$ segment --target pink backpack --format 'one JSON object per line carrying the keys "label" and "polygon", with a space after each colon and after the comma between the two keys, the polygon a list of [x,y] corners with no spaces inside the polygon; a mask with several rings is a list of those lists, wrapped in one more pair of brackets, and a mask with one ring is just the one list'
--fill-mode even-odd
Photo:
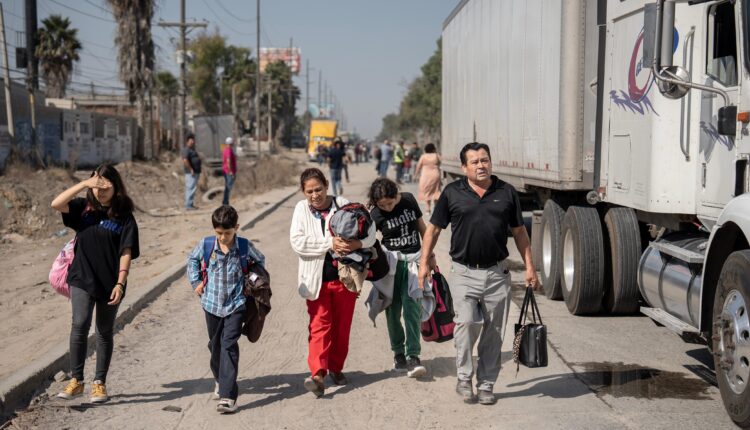
{"label": "pink backpack", "polygon": [[74,253],[76,241],[76,238],[73,238],[64,246],[54,261],[51,269],[49,273],[49,281],[53,289],[58,293],[70,299],[70,291],[67,279],[68,270],[73,261],[75,253]]}

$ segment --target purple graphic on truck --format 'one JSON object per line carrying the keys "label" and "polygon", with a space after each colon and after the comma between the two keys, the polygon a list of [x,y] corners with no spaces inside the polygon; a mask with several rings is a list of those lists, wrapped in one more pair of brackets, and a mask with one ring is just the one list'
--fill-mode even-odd
{"label": "purple graphic on truck", "polygon": [[[642,57],[642,50],[644,38],[644,32],[642,28],[636,38],[629,64],[628,77],[628,86],[627,91],[621,89],[610,91],[610,98],[613,104],[625,110],[642,115],[649,113],[659,116],[653,107],[648,95],[654,83],[654,77],[650,66],[643,64]],[[679,35],[677,29],[674,29],[673,51],[676,51],[679,41]]]}

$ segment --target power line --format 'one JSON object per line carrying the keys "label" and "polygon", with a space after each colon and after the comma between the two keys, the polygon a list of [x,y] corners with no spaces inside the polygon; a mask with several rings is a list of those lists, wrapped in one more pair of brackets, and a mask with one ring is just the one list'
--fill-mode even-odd
{"label": "power line", "polygon": [[244,19],[240,18],[230,11],[224,6],[220,0],[216,0],[216,3],[230,16],[241,22],[249,23],[253,23],[257,20],[248,19]]}
{"label": "power line", "polygon": [[96,19],[106,22],[112,23],[116,23],[116,22],[110,19],[103,18],[98,16],[87,13],[73,7],[63,4],[56,0],[47,0],[49,1],[63,7],[76,12],[82,15],[83,15]]}
{"label": "power line", "polygon": [[90,0],[83,0],[87,3],[103,11],[108,14],[112,14],[111,10],[105,8],[99,5]]}
{"label": "power line", "polygon": [[252,33],[246,33],[239,31],[235,29],[224,21],[209,4],[209,3],[204,0],[202,0],[203,4],[211,11],[221,24],[223,24],[225,27],[234,32],[241,35],[252,36]]}

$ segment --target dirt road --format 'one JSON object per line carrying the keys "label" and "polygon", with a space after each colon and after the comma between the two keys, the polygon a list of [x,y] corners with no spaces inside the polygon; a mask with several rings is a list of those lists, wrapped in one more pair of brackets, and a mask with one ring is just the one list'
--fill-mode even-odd
{"label": "dirt road", "polygon": [[[55,230],[61,230],[62,236],[28,239],[21,243],[0,244],[0,271],[2,278],[0,285],[0,338],[4,339],[0,347],[0,381],[30,362],[37,359],[68,338],[70,319],[70,306],[67,300],[53,291],[48,282],[48,274],[53,260],[63,245],[73,237],[73,232],[63,226],[59,214],[44,217],[47,223],[56,223]],[[159,177],[146,171],[158,168],[150,165],[136,166],[131,165],[120,170],[136,171],[141,175],[127,183],[134,200],[145,209],[158,209],[159,217],[150,216],[141,212],[135,214],[139,224],[141,257],[134,261],[128,287],[130,293],[140,291],[150,280],[184,260],[186,251],[192,248],[199,237],[210,230],[210,213],[221,202],[204,203],[196,201],[202,209],[188,213],[181,209],[183,185],[167,171]],[[270,196],[257,192],[291,184],[296,176],[295,160],[304,160],[305,154],[297,152],[287,154],[283,168],[276,168],[283,178],[266,173],[259,180],[267,181],[257,189],[248,189],[250,171],[235,186],[237,197],[231,200],[240,212],[246,212],[264,205]],[[26,187],[50,185],[45,182],[27,180]],[[57,193],[73,183],[68,177],[67,182],[55,185]],[[49,208],[50,197],[44,204],[45,211]],[[168,188],[163,184],[165,180],[171,181]],[[272,171],[274,168],[264,168],[262,172]]]}
{"label": "dirt road", "polygon": [[[320,400],[304,390],[302,382],[307,373],[307,316],[305,304],[296,291],[297,260],[288,243],[288,230],[295,198],[246,233],[266,255],[273,281],[273,308],[261,339],[256,345],[241,338],[239,411],[233,415],[219,416],[212,399],[213,379],[208,368],[207,334],[199,302],[182,278],[115,337],[115,353],[108,381],[112,401],[97,407],[82,401],[65,402],[52,398],[65,383],[53,383],[39,402],[13,420],[11,428],[186,428],[287,428],[291,429],[324,428],[350,429],[381,428],[574,428],[579,429],[644,428],[730,428],[718,398],[718,390],[682,369],[682,365],[699,362],[679,353],[682,343],[675,337],[656,329],[646,318],[578,318],[568,315],[561,303],[541,300],[542,312],[551,331],[550,367],[516,371],[510,359],[511,341],[504,342],[504,368],[495,389],[500,399],[495,406],[465,405],[454,392],[455,381],[454,348],[452,342],[440,344],[423,343],[422,360],[430,372],[424,380],[413,380],[390,371],[392,359],[383,316],[373,328],[361,298],[357,305],[352,332],[351,349],[345,370],[350,378],[350,385],[329,389]],[[593,381],[584,377],[598,374],[582,361],[637,363],[679,373],[680,389],[658,396],[648,396],[658,391],[659,378],[627,380],[623,375]],[[353,184],[344,184],[344,195],[354,200],[363,199],[366,185],[375,177],[371,164],[353,168]],[[444,233],[438,246],[439,264],[448,269],[447,247],[450,235]],[[632,382],[643,389],[632,394],[610,388]],[[616,339],[605,349],[594,341],[608,337]],[[95,365],[93,356],[86,363],[86,374],[89,379]],[[517,306],[512,306],[511,323],[518,314]],[[513,272],[514,279],[522,281],[521,272]],[[173,250],[181,258],[182,249]]]}

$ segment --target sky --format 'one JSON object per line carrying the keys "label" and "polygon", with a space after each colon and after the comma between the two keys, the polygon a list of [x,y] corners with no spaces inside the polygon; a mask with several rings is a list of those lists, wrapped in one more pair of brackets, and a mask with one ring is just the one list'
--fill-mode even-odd
{"label": "sky", "polygon": [[[261,47],[288,47],[291,40],[302,51],[302,64],[310,62],[310,101],[317,100],[319,71],[339,102],[338,106],[346,117],[348,131],[356,131],[365,138],[372,138],[380,131],[383,115],[396,111],[410,81],[419,76],[421,65],[434,53],[442,28],[442,23],[460,0],[261,0]],[[121,92],[122,84],[117,78],[114,22],[104,0],[36,0],[39,21],[51,14],[61,14],[70,18],[73,27],[78,28],[83,47],[80,61],[74,70],[72,92],[90,92],[92,81],[98,93]],[[208,32],[219,31],[231,44],[249,47],[255,52],[256,40],[256,3],[252,0],[186,0],[186,20],[208,21]],[[10,66],[15,67],[15,46],[24,46],[24,0],[1,0],[5,14],[6,36],[9,46]],[[157,48],[157,67],[179,73],[174,58],[175,42],[179,40],[177,30],[153,26],[153,35]],[[179,0],[156,0],[157,8],[154,21],[180,21]],[[294,81],[302,92],[301,111],[305,103],[306,78],[303,71]],[[23,78],[24,70],[13,70],[11,78]]]}

